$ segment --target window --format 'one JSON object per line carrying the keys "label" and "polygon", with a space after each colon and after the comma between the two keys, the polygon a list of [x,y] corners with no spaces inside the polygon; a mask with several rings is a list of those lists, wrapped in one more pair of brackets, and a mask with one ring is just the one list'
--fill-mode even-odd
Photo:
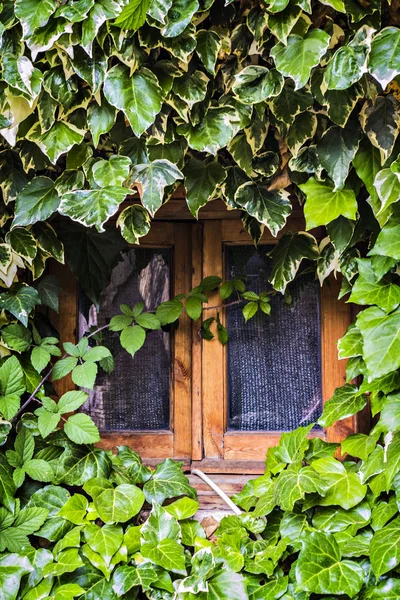
{"label": "window", "polygon": [[[230,335],[229,345],[223,347],[217,340],[203,341],[199,338],[198,325],[183,315],[173,332],[151,332],[144,347],[132,358],[120,348],[112,333],[107,333],[107,341],[113,349],[117,364],[114,373],[101,376],[85,408],[94,418],[102,432],[102,447],[110,448],[123,444],[130,445],[149,461],[170,457],[191,461],[212,472],[262,472],[267,447],[276,444],[282,431],[317,421],[324,403],[345,380],[345,363],[337,359],[336,340],[342,336],[351,320],[349,304],[337,300],[339,283],[333,280],[321,289],[312,275],[303,274],[291,287],[293,302],[289,307],[281,295],[273,296],[271,318],[260,313],[245,325],[239,306],[232,305],[222,313]],[[257,291],[267,289],[270,265],[267,255],[276,241],[266,232],[257,250],[242,226],[239,213],[213,203],[202,211],[199,223],[191,220],[182,200],[171,200],[160,212],[167,221],[154,223],[148,236],[142,239],[140,246],[127,249],[114,269],[110,283],[103,293],[98,311],[76,287],[66,268],[58,276],[71,287],[63,292],[60,314],[54,320],[63,340],[72,340],[94,324],[102,325],[117,312],[120,304],[143,301],[148,311],[162,301],[188,291],[208,275],[218,275],[225,279],[245,274],[248,288]],[[324,431],[316,426],[310,435],[337,441],[359,428],[356,418],[349,418]],[[209,306],[220,305],[219,293],[211,293]],[[299,230],[299,224],[292,220],[288,225]],[[62,381],[57,383],[59,393],[63,393]],[[53,272],[61,270],[54,263]]]}

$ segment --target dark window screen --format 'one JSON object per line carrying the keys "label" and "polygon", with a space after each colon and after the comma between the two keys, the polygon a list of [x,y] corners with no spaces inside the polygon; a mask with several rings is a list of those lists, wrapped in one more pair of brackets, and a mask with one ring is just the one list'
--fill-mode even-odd
{"label": "dark window screen", "polygon": [[[303,275],[291,285],[292,304],[288,306],[280,293],[271,299],[272,310],[270,317],[259,311],[246,325],[239,306],[228,307],[226,311],[229,336],[228,351],[228,428],[232,430],[251,431],[287,431],[316,421],[322,412],[322,391],[320,357],[320,299],[319,286],[312,275]],[[226,279],[242,275],[247,276],[247,289],[258,293],[264,290],[272,290],[268,280],[270,273],[270,261],[265,255],[272,247],[261,246],[257,249],[249,246],[226,246]]]}
{"label": "dark window screen", "polygon": [[[95,387],[83,409],[89,413],[102,431],[131,430],[156,430],[169,428],[170,384],[170,335],[161,331],[152,331],[148,332],[145,344],[132,358],[120,345],[117,333],[106,331],[105,342],[110,349],[115,359],[115,370],[108,375],[103,372],[98,376]],[[81,291],[79,305],[79,326],[81,335],[92,325],[105,325],[113,315],[120,313],[120,304],[125,303],[131,306],[140,301],[145,302],[145,310],[150,311],[154,310],[158,304],[170,298],[170,277],[171,249],[130,249],[122,255],[122,260],[114,267],[109,285],[102,293],[99,311]]]}

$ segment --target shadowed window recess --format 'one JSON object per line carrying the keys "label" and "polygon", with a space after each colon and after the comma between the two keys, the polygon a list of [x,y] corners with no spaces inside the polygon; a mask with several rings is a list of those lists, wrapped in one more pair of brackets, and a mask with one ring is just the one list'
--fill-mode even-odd
{"label": "shadowed window recess", "polygon": [[[244,431],[288,431],[317,421],[322,411],[321,337],[320,316],[320,294],[319,285],[312,274],[304,274],[291,285],[292,304],[288,305],[280,293],[271,299],[271,315],[267,316],[260,311],[245,324],[240,305],[226,308],[226,323],[229,334],[229,341],[227,345],[228,429]],[[272,288],[268,281],[270,273],[270,261],[266,255],[273,247],[260,245],[257,250],[252,246],[225,246],[225,279],[232,279],[236,276],[246,276],[247,289],[258,293]]]}
{"label": "shadowed window recess", "polygon": [[[96,386],[84,408],[91,416],[102,431],[157,430],[170,428],[171,334],[161,331],[148,331],[144,346],[132,358],[120,345],[118,333],[106,331],[104,335],[105,344],[109,347],[115,359],[115,369],[111,374],[101,373],[97,379]],[[109,285],[102,293],[98,311],[81,290],[79,300],[79,336],[83,335],[92,325],[101,326],[109,322],[112,317],[120,312],[119,307],[124,303],[132,307],[138,302],[144,302],[146,311],[153,311],[160,303],[170,299],[172,249],[133,248],[122,254],[120,262],[114,267]]]}

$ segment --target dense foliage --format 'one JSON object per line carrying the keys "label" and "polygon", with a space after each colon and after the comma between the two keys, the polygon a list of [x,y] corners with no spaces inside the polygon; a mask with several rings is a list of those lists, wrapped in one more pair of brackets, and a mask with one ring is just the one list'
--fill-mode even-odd
{"label": "dense foliage", "polygon": [[[341,597],[362,600],[400,598],[400,525],[400,288],[398,284],[400,217],[399,123],[400,19],[398,0],[253,0],[5,0],[0,6],[0,189],[2,194],[0,260],[1,309],[0,420],[0,597],[6,600],[151,598],[156,599],[267,599],[300,600]],[[193,319],[199,319],[208,291],[221,285],[221,298],[243,301],[246,321],[258,310],[269,313],[268,293],[290,293],[290,284],[306,258],[322,284],[330,273],[342,274],[342,295],[364,308],[339,344],[339,358],[348,359],[348,381],[326,405],[319,425],[326,426],[362,410],[369,400],[376,423],[370,435],[352,435],[341,445],[346,461],[334,459],[335,445],[308,438],[306,427],[282,436],[279,446],[268,451],[265,475],[248,484],[235,500],[246,514],[223,519],[215,543],[210,541],[193,517],[197,509],[195,494],[177,463],[166,460],[152,473],[129,448],[120,447],[116,456],[94,447],[100,436],[90,417],[80,412],[70,415],[82,406],[100,368],[110,371],[114,362],[98,331],[64,348],[35,307],[41,304],[57,310],[58,283],[44,274],[48,258],[63,262],[65,255],[89,297],[96,303],[120,251],[149,232],[152,216],[183,182],[192,215],[214,197],[223,198],[229,207],[243,210],[243,224],[256,242],[266,226],[276,237],[296,204],[303,207],[307,230],[281,236],[272,255],[271,289],[257,297],[246,291],[244,281],[205,280],[199,288],[160,306],[154,314],[144,313],[142,306],[123,306],[110,325],[132,355],[142,347],[147,331],[176,321],[184,308]],[[78,387],[55,401],[50,382],[70,374]],[[215,312],[201,325],[204,338],[212,336],[214,325],[223,344],[228,336]],[[322,227],[325,237],[318,243],[312,229]],[[148,519],[143,512],[144,502],[153,504]],[[106,223],[119,211],[117,227]],[[142,204],[132,201],[132,192],[138,191]]]}

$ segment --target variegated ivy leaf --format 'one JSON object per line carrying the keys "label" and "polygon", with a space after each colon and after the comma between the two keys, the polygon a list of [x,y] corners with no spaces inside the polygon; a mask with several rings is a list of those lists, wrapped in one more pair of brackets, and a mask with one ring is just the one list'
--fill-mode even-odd
{"label": "variegated ivy leaf", "polygon": [[57,121],[47,132],[41,133],[40,123],[36,123],[27,133],[26,138],[38,145],[41,150],[50,160],[55,165],[60,156],[70,150],[74,145],[82,142],[85,132],[71,123],[63,121]]}
{"label": "variegated ivy leaf", "polygon": [[89,104],[87,115],[89,129],[92,135],[93,143],[96,148],[99,142],[100,136],[101,135],[108,132],[113,126],[116,120],[117,112],[114,107],[109,105],[103,98],[100,106],[96,103]]}
{"label": "variegated ivy leaf", "polygon": [[138,137],[152,124],[156,115],[160,112],[162,104],[163,96],[161,88],[155,75],[149,70],[145,68],[140,69],[131,75],[128,68],[121,65],[116,65],[107,73],[104,85],[104,94],[107,100],[110,104],[118,109],[123,111],[129,121],[134,133]]}
{"label": "variegated ivy leaf", "polygon": [[271,255],[273,261],[270,281],[274,288],[283,294],[287,286],[295,277],[303,259],[315,260],[319,255],[318,246],[315,237],[305,232],[297,232],[295,233],[288,233],[283,235],[274,248]]}
{"label": "variegated ivy leaf", "polygon": [[289,193],[284,190],[277,190],[269,191],[268,186],[253,182],[249,182],[240,186],[237,190],[235,196],[235,201],[237,205],[245,210],[250,215],[255,218],[261,223],[268,227],[274,237],[285,225],[287,217],[290,215],[292,207],[289,198]]}
{"label": "variegated ivy leaf", "polygon": [[[6,236],[6,240],[11,246],[12,250],[23,258],[29,263],[31,264],[37,253],[37,243],[33,235],[27,228],[17,227],[8,232]],[[0,264],[3,265],[3,261],[0,259]],[[11,261],[11,254],[10,256],[10,263]]]}
{"label": "variegated ivy leaf", "polygon": [[156,160],[148,164],[143,164],[134,166],[130,176],[131,186],[135,185],[138,189],[142,203],[149,212],[152,217],[160,207],[163,200],[165,187],[174,184],[177,180],[185,178],[183,174],[174,164],[167,160],[166,159]]}
{"label": "variegated ivy leaf", "polygon": [[211,75],[215,75],[215,68],[219,51],[222,45],[220,37],[215,31],[209,30],[199,30],[196,34],[197,45],[196,46],[196,52],[199,56],[205,68]]}
{"label": "variegated ivy leaf", "polygon": [[118,209],[120,203],[124,201],[128,193],[128,189],[115,186],[107,186],[103,188],[90,190],[77,190],[63,195],[60,204],[58,211],[62,215],[67,216],[87,227],[95,226],[98,232],[104,231],[104,224]]}
{"label": "variegated ivy leaf", "polygon": [[203,100],[206,95],[209,78],[202,72],[197,70],[193,73],[189,72],[181,77],[175,79],[173,87],[174,93],[192,108],[194,104]]}
{"label": "variegated ivy leaf", "polygon": [[268,28],[277,39],[285,45],[287,42],[287,38],[296,24],[302,14],[301,8],[299,5],[289,4],[284,10],[277,14],[267,15],[268,19]]}
{"label": "variegated ivy leaf", "polygon": [[320,162],[335,185],[334,192],[343,188],[352,162],[358,149],[362,133],[357,122],[350,122],[346,128],[341,128],[337,126],[332,126],[326,131],[317,144],[317,152]]}
{"label": "variegated ivy leaf", "polygon": [[124,6],[120,14],[114,23],[117,26],[124,30],[137,30],[145,23],[147,11],[152,1],[148,0],[130,0],[128,4]]}
{"label": "variegated ivy leaf", "polygon": [[360,121],[364,131],[373,145],[379,149],[381,156],[381,164],[383,165],[391,153],[398,135],[400,127],[400,103],[393,95],[389,95],[377,97],[374,103],[371,101],[367,101],[362,108],[360,115]]}
{"label": "variegated ivy leaf", "polygon": [[172,0],[172,5],[167,15],[166,22],[166,26],[161,31],[162,35],[167,38],[174,38],[180,35],[184,31],[191,21],[193,16],[199,8],[199,4],[197,0]]}
{"label": "variegated ivy leaf", "polygon": [[295,120],[288,130],[287,139],[288,146],[293,156],[296,157],[300,149],[307,140],[314,137],[317,127],[317,116],[311,111],[306,111],[296,116]]}
{"label": "variegated ivy leaf", "polygon": [[279,120],[289,125],[293,123],[295,117],[300,113],[305,111],[313,105],[313,95],[306,90],[296,91],[292,82],[287,80],[280,94],[268,103],[274,116]]}
{"label": "variegated ivy leaf", "polygon": [[232,89],[237,98],[242,102],[246,104],[254,104],[279,95],[282,90],[284,81],[282,75],[275,69],[271,70],[262,66],[251,65],[246,67],[235,76],[235,80]]}
{"label": "variegated ivy leaf", "polygon": [[80,0],[71,4],[65,4],[58,7],[55,13],[55,17],[58,18],[62,17],[71,23],[76,23],[84,20],[87,14],[94,4],[96,0]]}
{"label": "variegated ivy leaf", "polygon": [[218,151],[229,143],[234,134],[234,121],[237,120],[237,112],[232,108],[227,106],[223,107],[210,108],[206,114],[196,126],[192,125],[181,125],[177,128],[178,132],[186,136],[188,143],[190,147],[201,152],[207,152],[215,155]]}
{"label": "variegated ivy leaf", "polygon": [[24,56],[16,56],[10,53],[5,53],[2,57],[2,79],[8,83],[13,88],[16,95],[20,92],[31,106],[40,92],[43,75],[39,69],[36,69],[28,58]]}
{"label": "variegated ivy leaf", "polygon": [[38,293],[34,288],[22,283],[18,283],[13,285],[10,289],[4,292],[0,293],[0,310],[6,310],[9,312],[27,328],[28,323],[28,318],[35,305],[42,304]]}
{"label": "variegated ivy leaf", "polygon": [[39,221],[44,221],[52,215],[58,208],[60,200],[53,181],[47,177],[40,176],[35,178],[25,186],[18,196],[16,202],[15,216],[13,222],[13,227],[20,226],[24,226],[36,223]]}
{"label": "variegated ivy leaf", "polygon": [[114,186],[121,186],[127,178],[129,173],[131,162],[129,158],[124,156],[112,155],[108,161],[101,159],[92,166],[92,176],[94,181],[99,187]]}
{"label": "variegated ivy leaf", "polygon": [[312,176],[307,182],[299,186],[306,196],[306,203],[304,209],[307,227],[309,229],[330,223],[341,215],[347,217],[348,219],[355,220],[357,212],[357,202],[355,194],[352,189],[343,189],[339,191],[334,191],[333,185],[326,181],[318,181]]}
{"label": "variegated ivy leaf", "polygon": [[371,40],[374,30],[370,27],[365,25],[358,30],[349,44],[343,46],[337,50],[328,64],[324,74],[324,82],[328,90],[343,90],[348,88],[354,83],[358,81],[367,70],[366,63],[368,54],[371,44]]}
{"label": "variegated ivy leaf", "polygon": [[120,227],[123,238],[130,244],[138,244],[139,238],[144,236],[150,231],[150,218],[146,209],[139,205],[131,205],[122,211],[119,216],[117,222],[117,226]]}
{"label": "variegated ivy leaf", "polygon": [[82,22],[82,29],[81,44],[82,46],[89,56],[92,56],[92,48],[93,42],[100,28],[107,19],[113,19],[118,16],[122,9],[122,3],[117,0],[99,0],[94,3],[93,7],[90,11],[88,17]]}
{"label": "variegated ivy leaf", "polygon": [[390,206],[394,203],[400,201],[400,178],[399,173],[393,172],[392,168],[386,168],[377,173],[374,182],[374,186],[381,203],[381,207],[378,214],[380,214],[386,210]]}
{"label": "variegated ivy leaf", "polygon": [[161,24],[165,24],[165,20],[169,10],[172,5],[172,0],[152,0],[148,9],[148,15],[153,19]]}
{"label": "variegated ivy leaf", "polygon": [[371,49],[368,60],[368,69],[370,73],[381,85],[384,90],[389,82],[397,76],[400,72],[400,29],[395,27],[386,27],[376,34],[373,39],[371,45]]}
{"label": "variegated ivy leaf", "polygon": [[72,33],[72,24],[66,24],[64,20],[60,19],[61,20],[51,20],[43,27],[34,31],[26,40],[26,43],[29,48],[31,53],[32,61],[36,60],[38,54],[43,53],[50,49],[59,38],[63,35]]}
{"label": "variegated ivy leaf", "polygon": [[104,81],[107,68],[107,57],[101,49],[97,45],[92,57],[89,57],[85,51],[78,45],[74,47],[74,54],[72,62],[75,71],[79,77],[88,83],[91,89],[92,95],[96,95],[100,87]]}
{"label": "variegated ivy leaf", "polygon": [[14,9],[16,17],[20,20],[23,30],[24,37],[27,37],[37,29],[44,27],[47,23],[50,17],[55,11],[57,7],[57,3],[56,0],[16,0]]}
{"label": "variegated ivy leaf", "polygon": [[276,69],[285,76],[290,77],[295,83],[295,90],[299,89],[305,86],[310,75],[311,69],[319,64],[320,60],[326,52],[329,46],[330,36],[325,32],[318,29],[314,29],[303,37],[296,35],[289,35],[287,39],[287,46],[280,42],[272,48],[271,55],[275,61]]}
{"label": "variegated ivy leaf", "polygon": [[214,197],[218,188],[226,178],[226,170],[215,160],[208,163],[194,158],[189,160],[184,169],[185,185],[187,193],[186,200],[189,208],[194,217],[198,218],[199,209]]}

